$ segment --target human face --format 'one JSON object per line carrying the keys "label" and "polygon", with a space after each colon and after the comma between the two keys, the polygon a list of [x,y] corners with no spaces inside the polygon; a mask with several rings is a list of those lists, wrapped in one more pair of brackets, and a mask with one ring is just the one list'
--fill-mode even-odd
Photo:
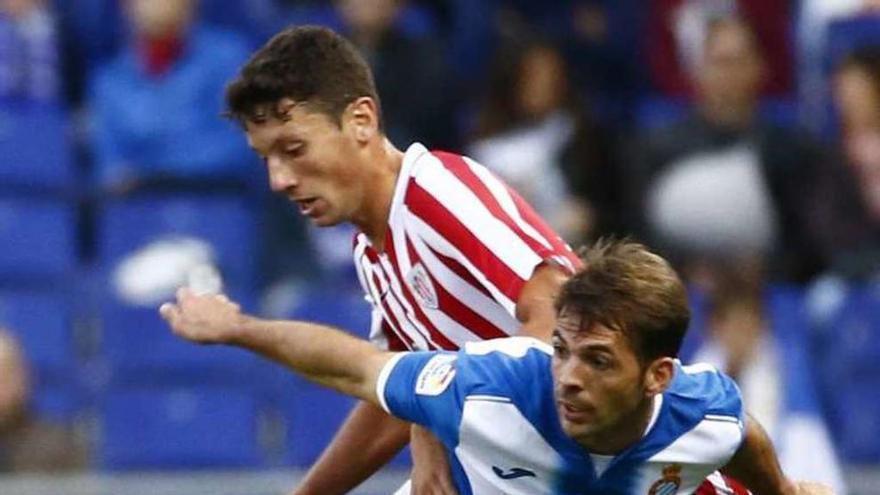
{"label": "human face", "polygon": [[716,32],[707,40],[704,52],[703,66],[698,69],[697,86],[702,99],[712,104],[743,107],[752,105],[758,99],[764,75],[764,66],[757,49],[756,42],[746,27],[734,22],[719,25]]}
{"label": "human face", "polygon": [[639,413],[645,411],[646,397],[642,367],[627,337],[621,332],[610,329],[600,324],[595,324],[588,329],[581,329],[580,318],[562,313],[559,318],[552,339],[554,351],[552,363],[556,404],[562,427],[566,434],[594,453],[613,453],[623,438],[637,438],[643,432],[639,430]]}
{"label": "human face", "polygon": [[850,66],[839,72],[834,79],[833,90],[833,97],[839,111],[843,128],[847,134],[856,134],[867,131],[880,131],[880,95],[878,95],[869,73],[859,66]]}
{"label": "human face", "polygon": [[520,74],[519,92],[518,96],[520,111],[528,118],[541,119],[561,106],[567,89],[566,74],[564,62],[559,53],[547,47],[537,47],[527,52],[523,58]]}
{"label": "human face", "polygon": [[196,0],[129,0],[128,7],[128,13],[137,33],[148,38],[158,38],[175,35],[179,35],[187,31],[192,22],[195,8]]}
{"label": "human face", "polygon": [[278,103],[277,112],[272,112],[270,108],[258,110],[258,114],[265,116],[258,122],[247,122],[246,128],[248,143],[263,160],[268,172],[270,187],[276,193],[284,196],[298,205],[301,213],[312,220],[318,226],[329,226],[356,220],[364,207],[367,194],[368,181],[360,159],[360,147],[344,117],[341,128],[324,113],[309,110],[305,104],[298,104],[289,99],[283,99]]}

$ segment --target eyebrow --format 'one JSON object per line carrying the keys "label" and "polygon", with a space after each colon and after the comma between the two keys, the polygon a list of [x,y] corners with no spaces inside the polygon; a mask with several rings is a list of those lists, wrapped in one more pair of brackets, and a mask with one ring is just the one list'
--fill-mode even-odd
{"label": "eyebrow", "polygon": [[[613,355],[614,353],[612,347],[606,344],[600,343],[595,343],[593,344],[589,344],[582,346],[576,346],[572,349],[575,353],[594,352],[602,352]],[[562,335],[558,329],[554,329],[552,333],[551,337],[557,338],[563,342],[566,346],[571,347],[570,343]]]}

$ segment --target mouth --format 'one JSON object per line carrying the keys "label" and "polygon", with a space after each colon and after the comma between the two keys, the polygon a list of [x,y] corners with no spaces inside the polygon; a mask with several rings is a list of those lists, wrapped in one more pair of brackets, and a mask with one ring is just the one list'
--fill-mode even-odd
{"label": "mouth", "polygon": [[567,421],[573,423],[586,423],[590,418],[592,414],[592,408],[574,404],[568,401],[562,400],[556,402],[562,417]]}
{"label": "mouth", "polygon": [[300,213],[305,216],[311,216],[315,209],[316,203],[319,198],[313,197],[309,197],[311,198],[294,199],[294,201],[299,207]]}

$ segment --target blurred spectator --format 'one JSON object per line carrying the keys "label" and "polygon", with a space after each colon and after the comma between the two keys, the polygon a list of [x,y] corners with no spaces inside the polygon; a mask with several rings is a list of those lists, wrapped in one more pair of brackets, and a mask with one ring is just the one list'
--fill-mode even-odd
{"label": "blurred spectator", "polygon": [[58,103],[62,100],[63,93],[62,80],[63,69],[58,30],[52,9],[46,0],[0,0],[0,100],[17,100]]}
{"label": "blurred spectator", "polygon": [[555,45],[544,42],[528,42],[513,45],[500,57],[490,76],[478,119],[476,138],[469,148],[473,157],[497,173],[524,197],[555,230],[572,243],[580,243],[588,237],[615,230],[621,209],[618,203],[616,169],[613,154],[613,139],[610,134],[590,121],[570,83],[567,64]]}
{"label": "blurred spectator", "polygon": [[194,179],[202,181],[247,180],[253,159],[241,135],[232,124],[220,118],[224,85],[247,56],[248,44],[234,34],[195,24],[197,0],[125,0],[126,13],[132,26],[132,36],[123,53],[99,70],[90,88],[90,104],[94,114],[94,147],[98,179],[102,185],[114,190],[125,190],[156,179]]}
{"label": "blurred spectator", "polygon": [[828,54],[826,46],[829,26],[834,21],[857,13],[873,0],[802,0],[797,19],[796,37],[798,52],[798,74],[799,94],[804,115],[811,117],[803,120],[818,131],[823,120],[814,117],[824,113],[827,94],[827,58]]}
{"label": "blurred spectator", "polygon": [[743,18],[753,27],[758,44],[763,48],[768,76],[761,81],[761,88],[766,94],[779,95],[790,94],[793,90],[793,58],[790,37],[791,2],[758,0],[652,0],[646,42],[647,49],[646,54],[656,89],[669,96],[688,96],[696,89],[691,85],[699,72],[705,46],[702,42],[714,21],[735,15]]}
{"label": "blurred spectator", "polygon": [[726,372],[735,379],[741,390],[745,407],[765,428],[776,446],[783,470],[794,478],[821,481],[833,486],[837,494],[845,494],[839,463],[835,456],[828,429],[821,415],[807,357],[805,321],[785,312],[791,309],[782,304],[767,304],[771,297],[765,292],[760,261],[741,259],[720,264],[725,268],[717,270],[709,296],[707,340],[694,357],[693,362],[707,362]]}
{"label": "blurred spectator", "polygon": [[572,77],[578,89],[588,95],[593,105],[593,113],[604,122],[624,125],[629,123],[632,104],[639,92],[644,90],[647,71],[639,64],[647,15],[643,0],[549,0],[541,2],[522,0],[503,0],[499,9],[499,28],[504,39],[520,39],[523,31],[537,30],[545,38],[552,40],[560,46],[571,67]]}
{"label": "blurred spectator", "polygon": [[347,35],[361,51],[371,66],[380,98],[386,132],[393,143],[409,143],[417,139],[430,148],[455,148],[455,140],[453,104],[455,100],[445,47],[438,40],[426,35],[417,37],[406,35],[396,21],[407,2],[403,0],[337,0],[336,5]]}
{"label": "blurred spectator", "polygon": [[880,275],[880,46],[859,48],[849,55],[836,69],[833,80],[833,97],[841,127],[838,163],[822,182],[824,189],[817,201],[835,206],[825,213],[825,217],[817,220],[828,230],[834,273],[849,278],[864,278]]}
{"label": "blurred spectator", "polygon": [[42,422],[32,416],[29,407],[31,389],[29,369],[20,347],[15,339],[4,330],[0,328],[0,472],[51,471],[61,471],[82,468],[86,466],[86,457],[84,445],[72,432],[57,426]]}
{"label": "blurred spectator", "polygon": [[634,164],[637,169],[630,176],[635,211],[642,215],[639,229],[653,242],[672,250],[670,254],[684,262],[685,273],[702,257],[746,253],[766,253],[770,256],[773,279],[805,281],[823,267],[819,236],[811,222],[817,206],[812,195],[819,169],[826,163],[820,150],[812,140],[797,131],[777,127],[761,120],[757,112],[760,89],[767,72],[755,37],[747,24],[739,18],[731,17],[715,21],[709,25],[695,82],[697,107],[692,115],[666,128],[649,131]]}

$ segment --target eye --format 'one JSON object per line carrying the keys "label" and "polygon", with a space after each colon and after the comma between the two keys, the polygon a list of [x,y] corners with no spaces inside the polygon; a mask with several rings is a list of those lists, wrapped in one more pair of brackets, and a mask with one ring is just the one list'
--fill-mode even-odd
{"label": "eye", "polygon": [[551,343],[554,353],[557,357],[562,357],[566,356],[568,351],[565,345],[558,339],[554,338]]}
{"label": "eye", "polygon": [[606,370],[612,367],[612,361],[608,357],[601,355],[590,355],[587,360],[590,365],[597,369],[602,370]]}

